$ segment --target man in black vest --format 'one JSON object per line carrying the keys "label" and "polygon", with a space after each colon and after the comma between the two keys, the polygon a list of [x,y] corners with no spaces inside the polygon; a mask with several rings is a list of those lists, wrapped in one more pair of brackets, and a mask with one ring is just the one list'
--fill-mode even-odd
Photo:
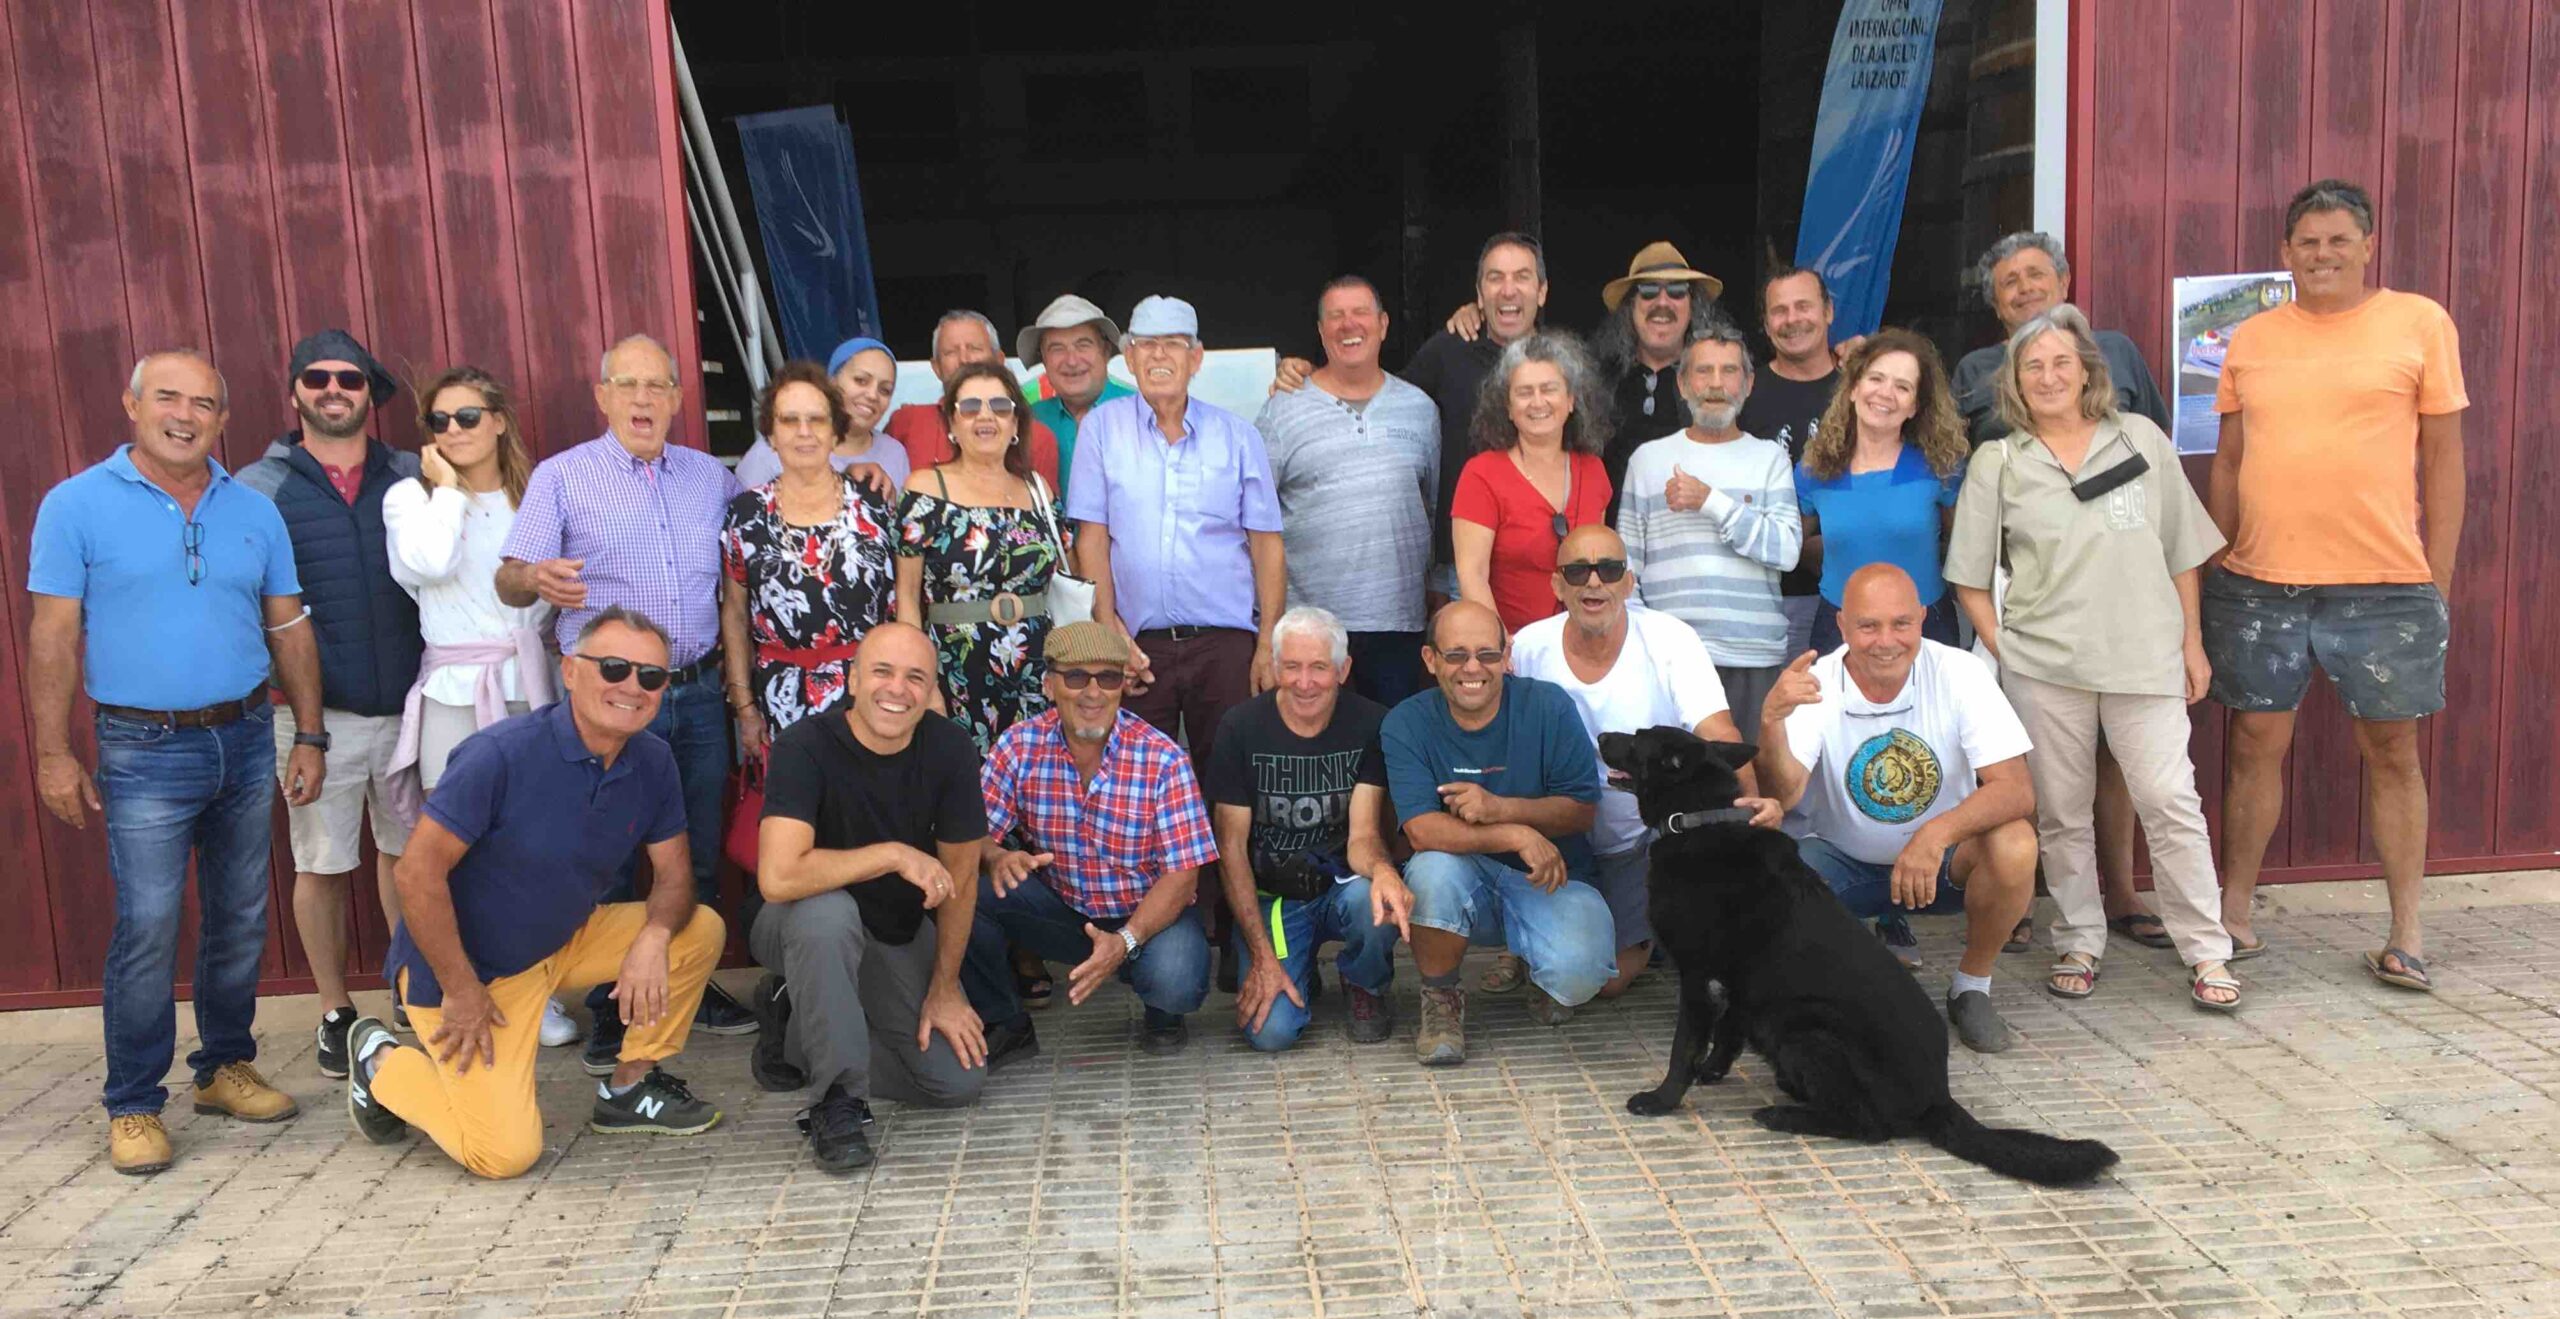
{"label": "man in black vest", "polygon": [[295,745],[316,745],[326,758],[320,797],[288,812],[296,873],[293,913],[325,1013],[318,1030],[318,1066],[325,1076],[344,1079],[348,1071],[347,1031],[357,1018],[345,984],[350,923],[349,891],[368,805],[378,854],[377,880],[387,918],[398,919],[392,869],[407,841],[407,825],[390,809],[387,773],[408,691],[416,679],[423,647],[415,601],[391,577],[382,508],[384,494],[397,481],[419,475],[417,455],[395,450],[367,433],[373,410],[397,394],[394,378],[347,332],[331,328],[301,340],[293,349],[288,378],[300,425],[280,437],[261,460],[242,470],[239,480],[274,500],[288,529],[319,648],[326,732],[298,733],[288,710],[277,709],[275,727],[279,778],[289,775],[288,758]]}

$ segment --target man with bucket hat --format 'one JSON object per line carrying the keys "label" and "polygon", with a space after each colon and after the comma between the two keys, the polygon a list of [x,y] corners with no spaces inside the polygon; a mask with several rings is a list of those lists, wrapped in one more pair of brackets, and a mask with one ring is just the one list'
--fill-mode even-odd
{"label": "man with bucket hat", "polygon": [[1053,300],[1017,338],[1018,357],[1026,364],[1038,363],[1044,370],[1048,394],[1030,404],[1031,416],[1055,436],[1061,477],[1071,476],[1073,452],[1081,421],[1100,403],[1135,393],[1134,389],[1109,375],[1107,365],[1120,348],[1121,331],[1097,305],[1070,293]]}

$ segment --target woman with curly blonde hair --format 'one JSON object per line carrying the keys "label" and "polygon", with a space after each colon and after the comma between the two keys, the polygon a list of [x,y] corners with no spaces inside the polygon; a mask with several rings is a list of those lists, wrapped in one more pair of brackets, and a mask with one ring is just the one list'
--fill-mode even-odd
{"label": "woman with curly blonde hair", "polygon": [[1804,525],[1804,562],[1820,566],[1820,597],[1810,644],[1823,653],[1843,644],[1836,615],[1850,574],[1872,562],[1892,562],[1911,575],[1926,611],[1923,635],[1949,645],[1957,643],[1954,607],[1941,573],[1941,538],[1955,506],[1968,445],[1940,355],[1926,337],[1890,326],[1866,338],[1841,366],[1841,385],[1823,414],[1795,475]]}

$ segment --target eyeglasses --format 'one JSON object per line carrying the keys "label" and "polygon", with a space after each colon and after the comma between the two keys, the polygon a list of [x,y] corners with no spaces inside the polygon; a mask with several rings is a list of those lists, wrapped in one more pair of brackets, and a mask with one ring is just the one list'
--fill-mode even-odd
{"label": "eyeglasses", "polygon": [[1643,281],[1634,285],[1634,292],[1639,300],[1662,298],[1673,300],[1686,300],[1690,295],[1689,285],[1684,282]]}
{"label": "eyeglasses", "polygon": [[660,396],[674,393],[678,382],[670,378],[646,378],[630,376],[617,376],[605,379],[603,383],[618,392],[643,396]]}
{"label": "eyeglasses", "polygon": [[639,663],[620,657],[601,657],[580,655],[576,657],[595,664],[599,674],[608,684],[618,684],[628,679],[636,679],[639,687],[645,691],[656,691],[666,686],[672,673],[666,666]]}
{"label": "eyeglasses", "polygon": [[466,431],[477,429],[490,410],[482,407],[466,407],[448,412],[440,410],[428,412],[425,419],[427,428],[431,433],[443,434],[452,426]]}
{"label": "eyeglasses", "polygon": [[1122,346],[1124,355],[1147,351],[1186,351],[1197,345],[1192,337],[1180,335],[1151,336],[1131,335],[1123,339]]}
{"label": "eyeglasses", "polygon": [[1487,668],[1498,668],[1504,660],[1505,652],[1500,649],[1481,649],[1472,651],[1453,649],[1437,652],[1444,665],[1453,668],[1463,667],[1471,659]]}
{"label": "eyeglasses", "polygon": [[1602,584],[1616,584],[1624,578],[1628,569],[1627,560],[1614,558],[1561,564],[1558,571],[1568,584],[1578,586],[1585,585],[1596,575]]}
{"label": "eyeglasses", "polygon": [[205,528],[203,523],[191,520],[185,523],[182,534],[182,542],[189,585],[199,585],[204,575],[205,565],[201,552]]}
{"label": "eyeglasses", "polygon": [[991,397],[967,397],[956,400],[953,406],[955,413],[962,415],[975,415],[982,411],[997,416],[1008,416],[1016,410],[1016,401],[1012,397],[999,395]]}
{"label": "eyeglasses", "polygon": [[1059,669],[1053,671],[1067,691],[1081,691],[1090,683],[1106,693],[1121,690],[1127,679],[1124,671],[1114,669],[1108,670]]}
{"label": "eyeglasses", "polygon": [[297,379],[304,388],[316,391],[325,390],[333,381],[341,389],[347,391],[369,390],[370,380],[365,371],[354,369],[328,369],[315,367],[304,370]]}

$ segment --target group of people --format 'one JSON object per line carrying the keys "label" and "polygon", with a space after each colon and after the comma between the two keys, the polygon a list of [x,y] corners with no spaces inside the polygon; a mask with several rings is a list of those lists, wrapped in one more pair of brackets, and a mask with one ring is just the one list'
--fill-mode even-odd
{"label": "group of people", "polygon": [[[1390,374],[1379,290],[1347,275],[1317,294],[1321,362],[1287,358],[1254,420],[1192,397],[1204,341],[1189,303],[1149,296],[1120,325],[1083,298],[1060,297],[1015,342],[1044,378],[1027,392],[984,315],[953,311],[932,332],[939,401],[889,410],[898,363],[876,338],[780,370],[756,402],[761,438],[736,468],[671,440],[682,398],[675,361],[644,335],[611,346],[594,385],[605,433],[539,463],[501,382],[461,366],[420,391],[427,446],[405,455],[368,434],[398,383],[342,331],[302,340],[287,367],[299,424],[235,480],[213,458],[229,413],[222,376],[192,349],[144,356],[125,391],[133,441],[47,495],[33,536],[31,684],[43,801],[72,825],[103,810],[119,908],[105,985],[111,1159],[128,1173],[162,1169],[180,889],[192,860],[201,891],[196,1108],[266,1122],[297,1111],[252,1065],[272,796],[288,801],[296,923],[323,999],[316,1056],[371,1140],[423,1132],[475,1174],[512,1176],[540,1155],[535,1058],[584,1036],[598,1133],[693,1134],[721,1115],[664,1066],[694,1032],[754,1034],[753,1082],[810,1096],[801,1124],[818,1167],[868,1164],[872,1100],[968,1104],[999,1066],[1037,1053],[1034,1011],[1128,984],[1144,1051],[1175,1053],[1215,987],[1254,1049],[1288,1049],[1313,1020],[1328,944],[1352,1042],[1390,1039],[1394,946],[1411,945],[1420,1063],[1464,1062],[1470,993],[1515,993],[1547,1025],[1634,983],[1650,962],[1646,822],[1598,766],[1597,736],[1667,724],[1757,747],[1742,801],[1917,969],[1909,912],[1965,914],[1947,1008],[1957,1038],[1986,1053],[2013,1043],[1988,993],[1999,954],[2026,948],[2039,872],[2056,901],[2048,993],[2094,994],[2112,933],[2178,953],[2198,1008],[2236,1011],[2256,873],[2283,799],[2279,766],[2315,665],[2354,715],[2393,912],[2376,978],[2427,990],[2418,904],[2426,809],[2414,721],[2441,706],[2446,609],[2463,504],[2455,328],[2434,302],[2364,284],[2376,217],[2360,187],[2324,179],[2293,198],[2279,246],[2296,295],[2232,335],[2216,402],[2223,428],[2204,499],[2187,484],[2140,352],[2076,311],[2060,244],[2019,233],[1984,254],[1980,282],[2008,335],[1947,371],[1929,340],[1892,327],[1835,346],[1822,276],[1782,269],[1759,288],[1767,360],[1716,306],[1722,283],[1655,242],[1601,291],[1606,318],[1588,341],[1540,323],[1549,290],[1537,241],[1506,232],[1481,248],[1474,299]],[[381,862],[392,1014],[366,1016],[345,991],[348,888],[368,818]],[[2227,822],[2215,857],[2187,757],[2188,705],[2209,695],[2234,711]],[[765,975],[741,1004],[710,979],[734,920]],[[69,738],[81,680],[96,706],[94,777]],[[723,919],[716,880],[724,853],[753,873],[753,893]],[[2131,886],[2135,825],[2154,859],[2156,913]],[[1504,950],[1471,987],[1459,969],[1470,944]],[[586,1025],[556,996],[588,988]]]}

